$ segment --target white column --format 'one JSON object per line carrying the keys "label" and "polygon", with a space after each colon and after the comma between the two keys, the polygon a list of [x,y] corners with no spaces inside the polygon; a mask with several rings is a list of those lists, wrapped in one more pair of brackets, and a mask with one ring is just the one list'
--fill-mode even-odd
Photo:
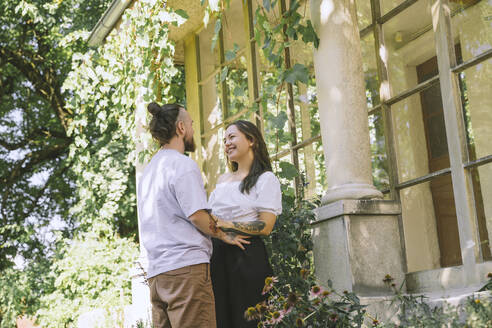
{"label": "white column", "polygon": [[[126,307],[124,317],[124,327],[134,327],[139,320],[151,325],[151,309],[149,289],[143,276],[142,268],[146,271],[148,266],[147,255],[146,251],[141,242],[141,235],[140,222],[138,219],[138,229],[140,244],[140,253],[138,258],[130,273],[132,282],[131,284],[132,294],[132,304]],[[147,103],[143,100],[143,96],[146,92],[145,88],[143,87],[137,90],[135,117],[135,134],[136,160],[135,164],[136,170],[136,182],[137,186],[146,164],[140,162],[138,154],[151,146],[152,138],[146,129],[147,107]]]}
{"label": "white column", "polygon": [[361,199],[382,198],[382,194],[373,186],[372,179],[368,122],[368,118],[363,77],[360,40],[356,17],[355,0],[311,0],[311,17],[320,41],[319,48],[314,50],[314,63],[316,78],[321,130],[327,175],[327,191],[322,200],[323,205],[342,199]]}

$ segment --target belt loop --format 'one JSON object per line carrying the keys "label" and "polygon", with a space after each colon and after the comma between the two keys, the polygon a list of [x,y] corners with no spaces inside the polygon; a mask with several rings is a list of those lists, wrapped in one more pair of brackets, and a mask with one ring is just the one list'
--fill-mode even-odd
{"label": "belt loop", "polygon": [[205,281],[208,281],[209,279],[209,263],[206,263],[206,268],[205,266],[206,270],[206,277]]}

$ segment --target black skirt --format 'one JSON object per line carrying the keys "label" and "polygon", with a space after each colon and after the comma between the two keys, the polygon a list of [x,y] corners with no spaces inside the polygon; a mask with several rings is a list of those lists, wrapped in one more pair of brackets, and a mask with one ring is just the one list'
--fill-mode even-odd
{"label": "black skirt", "polygon": [[252,243],[245,246],[245,252],[236,246],[229,245],[217,239],[213,239],[213,253],[210,266],[212,283],[215,299],[217,328],[250,328],[257,327],[258,321],[247,321],[244,317],[244,313],[248,307],[256,305],[266,299],[262,292],[264,286],[265,278],[273,275],[264,244],[260,237],[253,237],[248,240]]}

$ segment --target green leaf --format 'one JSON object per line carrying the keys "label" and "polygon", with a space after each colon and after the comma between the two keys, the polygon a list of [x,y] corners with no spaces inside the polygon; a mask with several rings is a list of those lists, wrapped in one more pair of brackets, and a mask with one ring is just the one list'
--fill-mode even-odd
{"label": "green leaf", "polygon": [[319,39],[312,25],[311,20],[308,20],[307,23],[306,27],[302,26],[302,24],[299,28],[299,31],[302,35],[302,40],[306,43],[313,42],[314,45],[316,49],[318,48],[319,44]]}
{"label": "green leaf", "polygon": [[147,155],[146,152],[147,151],[140,151],[138,154],[138,162],[141,164],[143,164]]}
{"label": "green leaf", "polygon": [[220,32],[221,28],[221,21],[219,18],[216,22],[214,29],[214,34],[218,34]]}
{"label": "green leaf", "polygon": [[228,66],[226,66],[222,69],[220,77],[220,82],[224,82],[228,74]]}
{"label": "green leaf", "polygon": [[233,91],[233,95],[236,97],[240,97],[244,95],[245,93],[245,91],[244,87],[236,86]]}
{"label": "green leaf", "polygon": [[270,46],[271,38],[268,34],[265,38],[264,45],[263,43],[262,49],[265,49],[269,47]]}
{"label": "green leaf", "polygon": [[277,115],[270,119],[270,121],[275,129],[282,130],[284,127],[288,119],[286,112],[282,111]]}
{"label": "green leaf", "polygon": [[288,162],[280,162],[279,165],[281,169],[281,172],[278,174],[282,177],[287,179],[291,179],[298,176],[298,171],[294,165]]}
{"label": "green leaf", "polygon": [[225,56],[225,60],[228,61],[232,61],[236,56],[236,52],[232,50],[228,50],[227,52],[226,50]]}
{"label": "green leaf", "polygon": [[215,47],[216,43],[218,39],[219,33],[221,29],[221,21],[219,18],[216,22],[214,30],[214,35],[212,39],[211,46],[211,50],[213,51]]}
{"label": "green leaf", "polygon": [[286,30],[286,33],[289,38],[297,39],[296,32],[296,31],[292,26],[288,26]]}
{"label": "green leaf", "polygon": [[179,9],[174,12],[183,18],[186,19],[190,18],[189,17],[189,16],[186,11],[182,9]]}
{"label": "green leaf", "polygon": [[297,63],[290,69],[285,72],[285,81],[289,83],[294,84],[298,81],[302,82],[302,83],[306,84],[308,83],[309,75],[307,68],[303,65]]}

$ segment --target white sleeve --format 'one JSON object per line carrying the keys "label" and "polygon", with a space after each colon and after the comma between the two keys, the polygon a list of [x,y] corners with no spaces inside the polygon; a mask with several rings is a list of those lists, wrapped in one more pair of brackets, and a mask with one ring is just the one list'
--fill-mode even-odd
{"label": "white sleeve", "polygon": [[276,215],[282,214],[282,197],[281,192],[280,183],[277,177],[271,172],[264,172],[259,178],[255,186],[257,191],[258,197],[256,201],[255,208],[258,212],[270,212]]}
{"label": "white sleeve", "polygon": [[186,217],[189,217],[197,211],[202,209],[207,210],[209,209],[206,194],[203,183],[202,177],[199,171],[197,166],[197,168],[186,172],[177,179],[174,186],[176,194],[176,198]]}

